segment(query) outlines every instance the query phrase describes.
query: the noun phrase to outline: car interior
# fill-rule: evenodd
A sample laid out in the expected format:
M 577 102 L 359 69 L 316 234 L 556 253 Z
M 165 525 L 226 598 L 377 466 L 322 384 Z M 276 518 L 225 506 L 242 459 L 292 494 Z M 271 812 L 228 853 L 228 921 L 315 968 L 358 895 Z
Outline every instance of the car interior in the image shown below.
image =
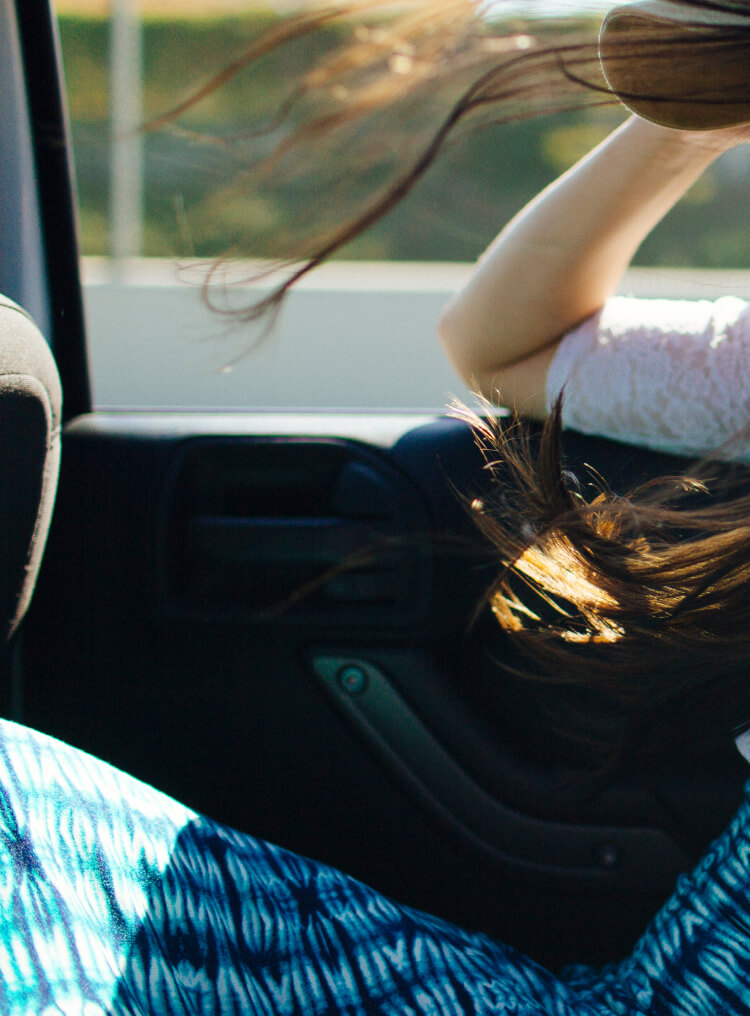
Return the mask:
M 52 522 L 32 605 L 17 631 L 18 590 L 43 503 L 51 512 L 53 464 L 42 454 L 55 431 L 54 384 L 45 355 L 27 354 L 29 319 L 10 308 L 0 308 L 3 375 L 33 374 L 46 394 L 27 414 L 22 392 L 0 388 L 4 480 L 2 496 L 9 638 L 3 688 L 4 715 L 87 750 L 220 821 L 343 869 L 403 902 L 497 936 L 553 967 L 569 961 L 599 963 L 622 956 L 740 802 L 746 770 L 729 737 L 712 736 L 744 718 L 718 686 L 683 708 L 655 708 L 648 735 L 656 745 L 606 772 L 592 764 L 585 741 L 560 734 L 559 716 L 584 714 L 588 705 L 562 687 L 519 679 L 517 652 L 479 603 L 498 566 L 470 522 L 465 500 L 485 490 L 488 478 L 468 425 L 445 415 L 314 413 L 101 411 L 91 405 L 76 234 L 75 192 L 56 27 L 49 0 L 0 0 L 0 175 L 2 179 L 0 292 L 34 318 L 57 364 L 63 390 L 60 476 Z M 616 490 L 685 464 L 676 458 L 570 432 L 566 439 L 566 464 L 574 472 L 590 465 Z

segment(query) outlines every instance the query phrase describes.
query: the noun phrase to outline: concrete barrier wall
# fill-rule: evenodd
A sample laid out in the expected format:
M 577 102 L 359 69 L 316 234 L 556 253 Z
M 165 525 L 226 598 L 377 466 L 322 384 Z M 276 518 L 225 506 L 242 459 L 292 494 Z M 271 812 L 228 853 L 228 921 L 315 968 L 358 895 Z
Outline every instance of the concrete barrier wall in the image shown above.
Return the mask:
M 165 261 L 141 260 L 114 267 L 106 261 L 87 260 L 84 264 L 90 355 L 95 403 L 100 408 L 229 409 L 442 409 L 451 396 L 471 399 L 441 352 L 435 333 L 440 309 L 469 272 L 469 266 L 444 264 L 337 263 L 323 267 L 290 295 L 274 331 L 263 339 L 259 327 L 231 323 L 207 307 L 199 286 L 205 272 L 199 265 L 179 266 Z M 742 272 L 717 273 L 638 269 L 627 276 L 622 289 L 635 295 L 714 298 L 728 292 L 750 297 L 750 274 Z M 262 290 L 236 285 L 227 291 L 235 307 L 249 304 Z

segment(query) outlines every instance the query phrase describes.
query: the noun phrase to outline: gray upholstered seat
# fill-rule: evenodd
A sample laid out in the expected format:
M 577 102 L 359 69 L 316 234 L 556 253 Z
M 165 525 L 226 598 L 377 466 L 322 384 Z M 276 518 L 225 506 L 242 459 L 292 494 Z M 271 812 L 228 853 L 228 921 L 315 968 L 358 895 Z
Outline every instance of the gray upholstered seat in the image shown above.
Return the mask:
M 45 340 L 29 316 L 11 300 L 0 296 L 0 460 L 2 471 L 0 475 L 0 603 L 2 634 L 6 640 L 13 634 L 27 608 L 34 587 L 51 518 L 56 489 L 60 458 L 61 388 L 54 360 Z

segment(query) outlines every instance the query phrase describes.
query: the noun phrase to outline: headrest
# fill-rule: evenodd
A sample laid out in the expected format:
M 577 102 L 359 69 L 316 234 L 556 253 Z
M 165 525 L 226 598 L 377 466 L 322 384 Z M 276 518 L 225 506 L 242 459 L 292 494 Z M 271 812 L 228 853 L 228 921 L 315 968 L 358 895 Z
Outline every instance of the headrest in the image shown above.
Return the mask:
M 54 360 L 45 340 L 29 316 L 11 300 L 0 297 L 0 631 L 6 640 L 13 634 L 28 606 L 36 580 L 51 519 L 59 469 L 62 392 Z

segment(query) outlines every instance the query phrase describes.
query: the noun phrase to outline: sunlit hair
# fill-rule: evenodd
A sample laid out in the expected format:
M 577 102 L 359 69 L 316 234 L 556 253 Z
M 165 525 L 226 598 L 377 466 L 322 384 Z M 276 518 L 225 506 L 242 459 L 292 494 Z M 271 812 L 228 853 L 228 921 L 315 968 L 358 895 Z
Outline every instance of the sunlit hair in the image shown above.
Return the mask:
M 740 467 L 728 474 L 722 463 L 704 461 L 688 474 L 659 477 L 624 495 L 614 494 L 593 470 L 576 477 L 566 470 L 562 448 L 562 402 L 559 398 L 535 445 L 521 424 L 460 409 L 456 412 L 473 426 L 491 481 L 489 495 L 471 501 L 472 517 L 497 554 L 498 575 L 485 596 L 497 620 L 536 665 L 525 673 L 542 680 L 597 687 L 628 708 L 649 707 L 716 678 L 746 678 L 750 639 L 750 494 L 737 495 L 737 483 L 744 482 L 747 491 L 750 475 Z

